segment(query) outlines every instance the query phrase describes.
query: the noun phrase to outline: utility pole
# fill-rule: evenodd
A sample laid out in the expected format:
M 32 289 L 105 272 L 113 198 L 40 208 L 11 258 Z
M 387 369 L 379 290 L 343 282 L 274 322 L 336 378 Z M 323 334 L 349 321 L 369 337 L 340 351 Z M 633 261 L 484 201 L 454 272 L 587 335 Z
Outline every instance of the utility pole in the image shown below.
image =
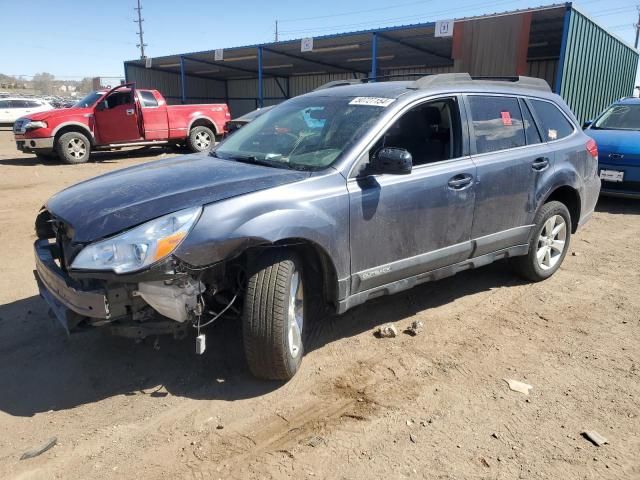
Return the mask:
M 134 23 L 137 23 L 139 31 L 137 33 L 139 36 L 139 42 L 136 46 L 140 48 L 140 59 L 146 59 L 144 48 L 148 45 L 144 43 L 142 23 L 144 20 L 141 15 L 142 6 L 141 5 L 140 0 L 137 0 L 137 8 L 134 8 L 134 10 L 137 10 L 138 18 L 137 20 L 134 20 Z
M 637 6 L 638 14 L 638 20 L 635 26 L 636 31 L 635 42 L 634 46 L 637 50 L 640 34 L 640 6 Z
M 279 38 L 278 37 L 278 20 L 275 20 L 275 42 L 278 42 Z M 639 21 L 640 23 L 640 18 Z

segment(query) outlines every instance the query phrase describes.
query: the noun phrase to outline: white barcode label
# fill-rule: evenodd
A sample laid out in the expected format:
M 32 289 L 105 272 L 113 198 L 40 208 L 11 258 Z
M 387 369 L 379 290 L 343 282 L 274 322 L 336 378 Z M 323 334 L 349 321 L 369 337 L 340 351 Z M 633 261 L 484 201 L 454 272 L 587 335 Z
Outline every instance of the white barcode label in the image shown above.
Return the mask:
M 395 101 L 395 99 L 386 98 L 378 97 L 357 97 L 349 102 L 349 105 L 355 105 L 376 106 L 385 107 L 389 105 Z

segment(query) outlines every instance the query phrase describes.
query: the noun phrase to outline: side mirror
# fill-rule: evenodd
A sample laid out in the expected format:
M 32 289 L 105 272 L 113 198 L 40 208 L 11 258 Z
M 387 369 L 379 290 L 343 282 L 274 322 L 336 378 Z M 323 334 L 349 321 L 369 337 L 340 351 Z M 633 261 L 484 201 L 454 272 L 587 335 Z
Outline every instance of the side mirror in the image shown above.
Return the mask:
M 380 174 L 398 174 L 402 175 L 411 173 L 413 162 L 411 153 L 405 149 L 390 147 L 385 147 L 376 152 L 370 164 L 371 168 L 371 173 Z
M 593 124 L 593 120 L 588 120 L 584 122 L 582 126 L 583 130 L 588 128 Z
M 98 111 L 102 111 L 106 109 L 106 102 L 104 101 L 100 101 L 96 106 L 96 110 Z

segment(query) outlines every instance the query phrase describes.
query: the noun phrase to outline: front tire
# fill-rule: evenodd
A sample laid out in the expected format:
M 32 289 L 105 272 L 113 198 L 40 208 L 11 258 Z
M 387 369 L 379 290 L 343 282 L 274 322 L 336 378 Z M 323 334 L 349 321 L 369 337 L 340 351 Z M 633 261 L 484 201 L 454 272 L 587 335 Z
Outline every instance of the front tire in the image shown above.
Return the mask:
M 551 276 L 558 270 L 564 259 L 569 248 L 571 236 L 571 219 L 569 211 L 563 203 L 556 201 L 552 201 L 544 204 L 534 219 L 535 227 L 529 245 L 528 255 L 513 259 L 513 264 L 517 273 L 528 280 L 536 282 L 544 280 Z
M 201 152 L 210 150 L 215 144 L 215 136 L 213 132 L 210 128 L 203 126 L 197 126 L 192 128 L 187 139 L 187 147 L 193 152 Z
M 243 338 L 245 353 L 250 370 L 257 377 L 270 380 L 290 380 L 299 369 L 304 351 L 303 342 L 303 330 L 306 306 L 304 291 L 302 263 L 296 253 L 286 250 L 267 250 L 258 260 L 248 280 L 243 312 Z
M 91 145 L 89 140 L 84 134 L 77 132 L 69 132 L 60 136 L 57 141 L 56 150 L 58 156 L 64 163 L 71 164 L 76 164 L 88 162 L 91 152 Z

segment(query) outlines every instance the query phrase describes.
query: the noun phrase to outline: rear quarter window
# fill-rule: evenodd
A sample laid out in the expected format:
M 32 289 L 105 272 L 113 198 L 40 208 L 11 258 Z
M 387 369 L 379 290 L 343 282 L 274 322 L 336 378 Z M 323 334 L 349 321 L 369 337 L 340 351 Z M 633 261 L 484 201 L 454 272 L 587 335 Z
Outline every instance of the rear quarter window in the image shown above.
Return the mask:
M 520 108 L 517 97 L 479 96 L 473 95 L 468 97 L 471 113 L 471 118 L 475 137 L 477 153 L 486 153 L 520 147 L 526 145 L 525 132 Z
M 139 92 L 143 107 L 157 107 L 158 103 L 152 92 L 148 91 L 139 91 Z
M 572 124 L 559 109 L 557 106 L 550 102 L 539 100 L 534 100 L 530 99 L 529 101 L 540 124 L 544 141 L 552 141 L 561 139 L 567 137 L 575 130 Z

